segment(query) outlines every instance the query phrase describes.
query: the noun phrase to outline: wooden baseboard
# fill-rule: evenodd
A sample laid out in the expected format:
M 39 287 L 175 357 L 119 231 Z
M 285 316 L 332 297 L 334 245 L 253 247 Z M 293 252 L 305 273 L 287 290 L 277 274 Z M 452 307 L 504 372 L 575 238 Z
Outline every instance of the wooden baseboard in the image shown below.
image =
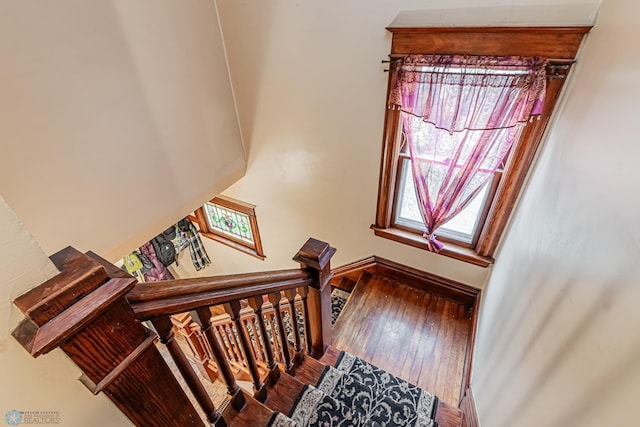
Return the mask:
M 356 282 L 364 271 L 371 273 L 376 273 L 389 278 L 401 281 L 407 284 L 450 299 L 473 309 L 480 294 L 480 290 L 465 284 L 427 272 L 420 270 L 374 255 L 336 268 L 332 270 L 334 280 L 338 280 L 344 277 L 346 277 Z
M 477 411 L 473 394 L 471 387 L 468 387 L 465 392 L 463 398 L 460 403 L 459 408 L 462 411 L 463 415 L 462 427 L 480 427 Z
M 407 284 L 450 299 L 462 304 L 469 308 L 473 307 L 480 292 L 480 289 L 446 278 L 383 258 L 374 255 L 376 263 L 376 273 L 392 279 L 397 279 Z
M 333 278 L 331 279 L 337 283 L 343 278 L 347 278 L 355 282 L 357 282 L 364 271 L 375 272 L 376 264 L 375 256 L 371 256 L 366 258 L 332 269 Z

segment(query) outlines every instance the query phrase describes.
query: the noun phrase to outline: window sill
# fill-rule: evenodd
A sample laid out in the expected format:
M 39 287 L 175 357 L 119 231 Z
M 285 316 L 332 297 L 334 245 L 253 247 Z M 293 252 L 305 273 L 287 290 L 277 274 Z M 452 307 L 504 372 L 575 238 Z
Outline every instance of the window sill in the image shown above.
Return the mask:
M 454 244 L 449 242 L 445 242 L 444 247 L 439 254 L 466 262 L 483 267 L 487 267 L 494 263 L 494 258 L 480 256 L 472 249 Z M 422 249 L 427 250 L 427 245 L 424 239 L 419 235 L 397 228 L 381 228 L 371 225 L 375 235 L 382 237 Z
M 240 251 L 253 256 L 259 259 L 263 260 L 267 257 L 261 254 L 260 254 L 254 249 L 243 245 L 221 236 L 211 233 L 199 231 L 201 235 L 208 238 Z

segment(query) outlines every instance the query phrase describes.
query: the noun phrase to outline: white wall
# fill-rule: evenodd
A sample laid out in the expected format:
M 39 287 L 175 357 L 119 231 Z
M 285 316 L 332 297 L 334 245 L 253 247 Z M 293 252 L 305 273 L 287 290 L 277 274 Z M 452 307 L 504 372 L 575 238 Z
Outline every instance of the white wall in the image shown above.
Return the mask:
M 92 426 L 109 427 L 131 425 L 126 417 L 103 395 L 94 396 L 78 380 L 81 371 L 58 349 L 34 360 L 9 333 L 24 316 L 12 304 L 13 299 L 34 286 L 56 275 L 58 271 L 0 196 L 0 290 L 0 400 L 0 416 L 4 420 L 5 415 L 9 410 L 28 411 L 57 411 L 60 417 L 60 426 Z
M 564 108 L 558 116 L 544 151 L 486 289 L 481 314 L 472 384 L 483 427 L 572 426 L 637 426 L 637 399 L 640 394 L 640 288 L 637 283 L 640 272 L 640 182 L 637 103 L 640 98 L 640 53 L 638 49 L 640 5 L 636 0 L 606 0 L 601 7 L 596 25 L 588 39 L 575 72 L 575 78 Z
M 83 251 L 91 249 L 112 260 L 123 256 L 234 182 L 243 174 L 246 165 L 215 6 L 211 0 L 193 0 L 188 2 L 143 0 L 133 2 L 124 0 L 59 0 L 52 2 L 28 0 L 0 2 L 0 191 L 48 255 L 70 244 Z
M 489 270 L 377 237 L 369 228 L 375 218 L 387 76 L 380 61 L 386 58 L 390 50 L 391 36 L 385 29 L 402 10 L 450 8 L 448 12 L 437 10 L 426 13 L 413 12 L 407 16 L 419 16 L 422 23 L 450 24 L 505 24 L 559 22 L 573 23 L 592 18 L 595 0 L 587 7 L 563 8 L 557 16 L 550 12 L 554 6 L 539 7 L 542 1 L 373 1 L 368 0 L 307 2 L 217 0 L 243 134 L 249 150 L 247 174 L 223 194 L 255 204 L 267 258 L 263 263 L 220 245 L 209 245 L 216 271 L 230 272 L 292 267 L 291 257 L 309 236 L 329 242 L 338 249 L 332 265 L 340 265 L 375 254 L 476 286 L 482 286 Z M 520 13 L 517 5 L 538 4 L 537 12 Z

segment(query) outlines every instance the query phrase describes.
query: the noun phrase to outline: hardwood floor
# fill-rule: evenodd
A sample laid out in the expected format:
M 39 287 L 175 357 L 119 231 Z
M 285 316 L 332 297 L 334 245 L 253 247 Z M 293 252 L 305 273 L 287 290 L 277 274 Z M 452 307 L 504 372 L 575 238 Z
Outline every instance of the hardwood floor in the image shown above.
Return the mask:
M 470 344 L 472 323 L 470 310 L 463 305 L 402 283 L 375 276 L 365 272 L 355 288 L 345 308 L 334 326 L 333 348 L 345 350 L 435 394 L 445 403 L 457 407 L 461 392 L 467 348 Z

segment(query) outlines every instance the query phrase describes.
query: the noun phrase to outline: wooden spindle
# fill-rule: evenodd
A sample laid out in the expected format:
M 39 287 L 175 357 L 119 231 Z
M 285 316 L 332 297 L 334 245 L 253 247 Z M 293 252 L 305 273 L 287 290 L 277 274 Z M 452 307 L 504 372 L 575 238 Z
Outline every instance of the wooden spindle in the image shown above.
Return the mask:
M 242 318 L 243 324 L 246 331 L 250 339 L 250 345 L 252 352 L 254 356 L 257 361 L 262 361 L 264 358 L 262 354 L 262 349 L 260 343 L 259 336 L 258 338 L 253 315 Z
M 273 304 L 278 330 L 280 338 L 285 367 L 285 372 L 294 376 L 295 367 L 292 361 L 288 344 L 287 336 L 280 309 L 281 309 L 281 296 L 280 292 L 268 294 L 269 301 Z
M 238 363 L 243 363 L 243 356 L 238 342 L 236 336 L 232 323 L 224 326 L 224 330 L 227 337 L 229 341 L 229 346 L 232 352 L 233 352 L 233 356 L 234 360 Z
M 219 427 L 226 427 L 226 423 L 216 408 L 210 397 L 184 354 L 175 340 L 174 334 L 172 328 L 172 323 L 169 316 L 154 318 L 152 322 L 159 336 L 162 343 L 165 344 L 178 369 L 198 402 L 204 411 L 208 421 L 212 426 Z
M 227 360 L 231 360 L 232 359 L 232 355 L 228 347 L 228 343 L 221 330 L 222 329 L 220 325 L 214 325 L 213 328 L 215 335 L 223 350 L 225 356 Z
M 284 358 L 283 358 L 281 349 L 277 335 L 277 332 L 275 316 L 275 311 L 269 302 L 270 306 L 263 310 L 263 317 L 266 317 L 271 331 L 271 339 L 270 343 L 273 345 L 273 349 L 274 357 L 277 362 L 284 363 Z
M 295 303 L 296 291 L 295 289 L 290 289 L 285 291 L 285 297 L 289 300 L 291 321 L 293 332 L 292 332 L 294 339 L 294 363 L 300 364 L 304 358 L 304 352 L 301 339 L 296 311 Z
M 225 309 L 230 316 L 233 322 L 236 327 L 242 350 L 253 382 L 254 392 L 254 396 L 258 401 L 265 402 L 267 395 L 265 385 L 261 379 L 255 358 L 253 356 L 250 343 L 240 317 L 241 306 L 239 301 L 236 300 L 229 303 L 224 304 Z
M 211 313 L 208 307 L 198 309 L 191 313 L 191 317 L 200 327 L 206 338 L 210 348 L 219 368 L 223 378 L 227 386 L 227 391 L 231 398 L 231 404 L 235 409 L 239 410 L 245 405 L 245 398 L 239 386 L 236 381 L 229 363 L 219 342 L 215 335 L 211 322 Z
M 264 320 L 262 311 L 263 299 L 260 295 L 259 297 L 250 298 L 248 301 L 254 312 L 257 318 L 259 327 L 263 342 L 267 365 L 269 372 L 268 377 L 270 382 L 273 384 L 280 378 L 280 372 L 277 361 L 275 360 L 273 351 Z M 272 335 L 275 341 L 275 332 L 272 327 Z M 258 338 L 256 335 L 256 341 Z
M 313 349 L 311 343 L 311 332 L 309 316 L 308 302 L 307 298 L 308 294 L 308 287 L 305 286 L 299 289 L 299 291 L 301 298 L 303 310 L 303 314 L 305 331 L 305 340 L 308 354 L 312 354 Z

